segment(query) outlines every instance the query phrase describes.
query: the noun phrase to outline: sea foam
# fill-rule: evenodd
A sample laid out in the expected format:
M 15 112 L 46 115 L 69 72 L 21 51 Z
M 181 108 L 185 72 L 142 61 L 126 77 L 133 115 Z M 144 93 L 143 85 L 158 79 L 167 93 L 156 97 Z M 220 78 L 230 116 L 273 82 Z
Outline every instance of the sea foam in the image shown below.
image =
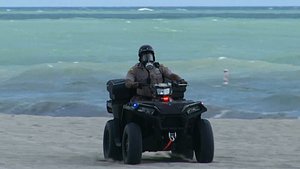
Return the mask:
M 154 9 L 148 8 L 139 8 L 138 11 L 154 11 Z

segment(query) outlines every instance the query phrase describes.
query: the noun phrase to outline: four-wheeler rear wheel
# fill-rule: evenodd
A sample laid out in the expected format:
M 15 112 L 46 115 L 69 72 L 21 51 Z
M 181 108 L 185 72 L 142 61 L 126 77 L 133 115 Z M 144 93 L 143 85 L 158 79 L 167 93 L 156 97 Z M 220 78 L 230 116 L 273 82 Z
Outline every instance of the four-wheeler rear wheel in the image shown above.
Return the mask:
M 122 153 L 125 165 L 126 164 L 138 164 L 141 162 L 142 152 L 142 135 L 140 127 L 136 124 L 134 123 L 130 123 L 126 125 L 124 129 L 122 141 Z
M 108 120 L 105 126 L 103 138 L 103 148 L 104 158 L 106 159 L 110 159 L 110 158 L 114 160 L 122 160 L 121 149 L 121 147 L 117 147 L 114 141 L 115 136 L 114 135 L 114 125 L 113 120 Z
M 214 153 L 214 142 L 213 133 L 211 125 L 209 121 L 205 119 L 202 119 L 197 122 L 198 123 L 195 129 L 194 138 L 194 142 L 195 154 L 197 161 L 197 162 L 204 163 L 209 163 L 213 161 Z

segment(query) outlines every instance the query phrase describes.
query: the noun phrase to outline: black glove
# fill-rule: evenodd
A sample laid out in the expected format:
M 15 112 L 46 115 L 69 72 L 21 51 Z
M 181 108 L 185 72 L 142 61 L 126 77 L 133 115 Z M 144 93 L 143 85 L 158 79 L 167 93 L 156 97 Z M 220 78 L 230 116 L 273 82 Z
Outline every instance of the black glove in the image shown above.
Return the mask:
M 157 68 L 161 67 L 160 66 L 159 62 L 154 62 L 154 66 Z
M 178 82 L 178 84 L 187 84 L 187 83 L 184 79 L 180 79 Z

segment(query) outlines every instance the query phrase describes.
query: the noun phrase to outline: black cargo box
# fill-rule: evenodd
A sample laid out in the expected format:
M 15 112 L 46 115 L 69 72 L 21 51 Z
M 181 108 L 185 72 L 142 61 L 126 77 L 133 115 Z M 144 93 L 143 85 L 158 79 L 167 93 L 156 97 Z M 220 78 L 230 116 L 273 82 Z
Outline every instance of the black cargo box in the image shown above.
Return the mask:
M 136 93 L 136 89 L 130 89 L 125 86 L 125 79 L 112 79 L 114 80 L 109 80 L 107 83 L 107 90 L 109 93 L 110 99 L 115 100 L 130 100 Z
M 184 98 L 184 94 L 186 90 L 186 86 L 179 86 L 173 85 L 172 90 L 172 98 L 176 100 L 178 99 L 182 99 Z
M 172 93 L 171 97 L 176 100 L 179 100 L 184 98 L 184 94 L 186 90 L 186 86 L 182 86 L 174 84 L 172 86 Z M 171 80 L 167 78 L 165 78 L 165 82 L 172 83 L 172 80 Z

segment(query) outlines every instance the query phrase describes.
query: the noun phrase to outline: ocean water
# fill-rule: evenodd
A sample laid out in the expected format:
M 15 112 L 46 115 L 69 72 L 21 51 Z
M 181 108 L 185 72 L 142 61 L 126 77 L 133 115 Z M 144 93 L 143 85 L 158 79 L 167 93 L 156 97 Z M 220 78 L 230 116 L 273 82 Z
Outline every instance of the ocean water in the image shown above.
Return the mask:
M 108 95 L 106 88 L 106 83 L 109 79 L 124 78 L 129 68 L 137 62 L 137 49 L 144 44 L 150 44 L 155 48 L 157 61 L 167 66 L 174 72 L 180 75 L 189 82 L 188 90 L 185 94 L 186 99 L 201 100 L 210 108 L 206 116 L 218 118 L 300 118 L 300 37 L 300 7 L 263 7 L 249 8 L 239 7 L 217 8 L 208 7 L 204 8 L 173 7 L 171 8 L 0 8 L 0 112 L 11 114 L 27 114 L 61 116 L 108 116 L 105 105 Z M 223 85 L 224 68 L 229 70 L 229 85 Z

